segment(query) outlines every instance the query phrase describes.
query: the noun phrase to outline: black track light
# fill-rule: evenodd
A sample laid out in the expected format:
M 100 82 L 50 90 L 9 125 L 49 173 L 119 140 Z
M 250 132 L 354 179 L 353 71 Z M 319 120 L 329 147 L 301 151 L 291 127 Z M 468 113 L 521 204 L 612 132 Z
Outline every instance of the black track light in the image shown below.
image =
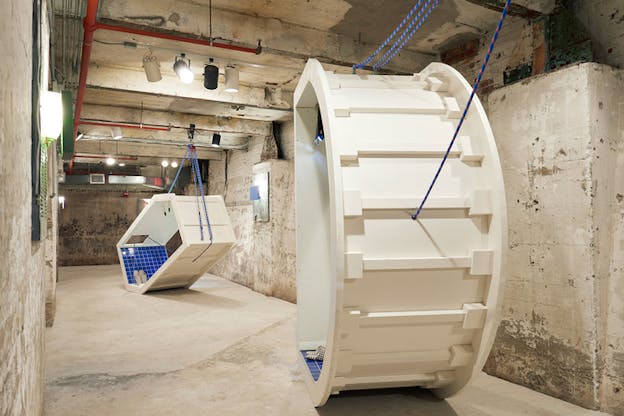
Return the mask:
M 212 146 L 215 147 L 219 147 L 220 145 L 221 135 L 218 133 L 214 133 L 212 137 Z
M 210 57 L 209 64 L 205 65 L 204 70 L 204 86 L 206 89 L 213 90 L 217 89 L 218 85 L 219 70 L 218 66 L 213 64 L 213 59 Z

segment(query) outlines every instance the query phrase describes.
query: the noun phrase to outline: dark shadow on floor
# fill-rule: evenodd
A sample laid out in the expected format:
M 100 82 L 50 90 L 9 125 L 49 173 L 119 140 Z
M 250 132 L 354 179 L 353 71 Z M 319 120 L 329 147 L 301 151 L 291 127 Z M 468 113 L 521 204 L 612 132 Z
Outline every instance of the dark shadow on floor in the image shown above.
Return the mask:
M 332 396 L 324 407 L 318 408 L 317 411 L 320 416 L 441 416 L 457 416 L 457 414 L 445 400 L 438 399 L 428 390 L 416 388 L 398 388 L 390 389 L 351 391 L 343 392 L 336 396 Z
M 229 308 L 233 309 L 242 307 L 246 305 L 245 303 L 229 298 L 216 295 L 216 294 L 207 293 L 205 289 L 201 291 L 192 289 L 168 289 L 165 290 L 149 292 L 144 295 L 162 299 L 199 305 L 206 305 L 224 308 Z

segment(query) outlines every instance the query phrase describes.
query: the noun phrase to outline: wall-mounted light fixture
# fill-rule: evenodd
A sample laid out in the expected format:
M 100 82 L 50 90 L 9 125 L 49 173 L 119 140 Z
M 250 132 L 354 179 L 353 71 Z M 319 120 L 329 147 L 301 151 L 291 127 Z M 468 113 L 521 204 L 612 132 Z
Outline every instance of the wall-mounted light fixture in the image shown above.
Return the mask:
M 169 166 L 169 162 L 166 160 L 162 160 L 161 165 L 161 166 L 165 168 Z
M 220 145 L 221 135 L 218 133 L 214 133 L 212 137 L 212 147 L 219 147 Z
M 237 93 L 239 89 L 239 70 L 232 65 L 228 65 L 225 69 L 225 91 L 229 93 Z
M 157 82 L 162 79 L 162 75 L 160 69 L 160 64 L 157 57 L 152 54 L 151 50 L 143 59 L 143 66 L 148 82 Z
M 190 84 L 194 80 L 194 75 L 190 68 L 190 59 L 186 58 L 186 56 L 183 52 L 180 56 L 177 56 L 173 68 L 175 72 L 183 83 Z
M 57 139 L 61 133 L 63 125 L 63 119 L 62 98 L 61 93 L 50 91 L 43 91 L 40 98 L 41 103 L 40 107 L 41 121 L 41 131 L 44 138 Z
M 218 66 L 213 64 L 213 58 L 209 58 L 209 64 L 205 65 L 204 70 L 204 86 L 206 89 L 213 90 L 217 89 L 218 85 L 219 70 Z
M 110 157 L 108 158 L 107 158 L 105 162 L 107 164 L 105 165 L 111 166 L 115 165 L 116 160 L 114 158 Z
M 171 163 L 171 167 L 173 168 L 177 168 L 178 166 L 178 162 L 176 161 L 172 161 Z

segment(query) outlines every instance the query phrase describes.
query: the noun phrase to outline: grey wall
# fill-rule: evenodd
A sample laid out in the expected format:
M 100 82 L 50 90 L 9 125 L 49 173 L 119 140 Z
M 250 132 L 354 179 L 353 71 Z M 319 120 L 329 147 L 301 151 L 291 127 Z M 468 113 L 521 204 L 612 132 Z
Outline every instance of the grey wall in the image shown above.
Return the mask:
M 226 159 L 219 161 L 210 161 L 209 174 L 209 194 L 223 194 L 238 242 L 234 249 L 210 271 L 262 293 L 290 301 L 295 301 L 296 295 L 294 270 L 295 266 L 294 253 L 294 165 L 292 160 L 277 160 L 277 145 L 272 136 L 266 138 L 255 138 L 247 151 L 230 151 L 227 160 L 227 182 L 226 178 Z M 253 166 L 264 161 L 269 165 L 270 175 L 270 222 L 266 223 L 254 222 L 252 203 L 249 198 L 249 189 L 253 181 Z M 292 126 L 279 142 L 283 150 L 286 143 L 285 155 L 292 157 L 292 151 L 288 149 L 288 142 L 292 142 Z
M 621 93 L 624 88 L 622 73 L 599 64 L 581 64 L 499 89 L 491 94 L 489 101 L 489 115 L 501 156 L 506 187 L 509 223 L 509 244 L 502 322 L 486 369 L 489 373 L 586 407 L 603 409 L 618 415 L 624 414 L 624 400 L 620 392 L 624 386 L 621 359 L 624 355 L 624 327 L 622 323 L 624 296 L 621 285 L 620 228 L 623 191 L 616 174 L 622 173 L 622 130 L 618 126 L 622 106 Z
M 59 266 L 110 264 L 118 263 L 116 244 L 139 213 L 141 200 L 145 198 L 149 199 L 154 194 L 149 192 L 129 192 L 128 197 L 122 196 L 124 189 L 110 189 L 91 186 L 86 187 L 61 187 L 59 192 L 65 197 L 65 209 L 61 209 L 59 215 L 58 261 Z
M 44 284 L 46 274 L 44 242 L 31 242 L 31 106 L 32 38 L 32 1 L 10 1 L 8 7 L 3 7 L 5 19 L 0 28 L 0 56 L 11 65 L 0 65 L 0 153 L 2 157 L 0 164 L 0 234 L 0 315 L 0 415 L 34 415 L 42 413 L 43 394 Z

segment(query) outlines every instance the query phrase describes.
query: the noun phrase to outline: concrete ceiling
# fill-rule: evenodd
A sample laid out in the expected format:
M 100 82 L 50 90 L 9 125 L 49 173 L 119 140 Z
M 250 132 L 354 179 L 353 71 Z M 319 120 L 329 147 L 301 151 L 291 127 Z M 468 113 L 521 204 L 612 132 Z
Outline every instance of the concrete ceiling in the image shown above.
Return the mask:
M 145 146 L 130 146 L 140 156 L 154 156 L 150 147 L 167 144 L 180 147 L 185 141 L 184 127 L 194 121 L 203 123 L 206 142 L 213 131 L 223 132 L 223 145 L 241 146 L 241 140 L 271 134 L 271 122 L 292 118 L 292 92 L 308 57 L 317 57 L 331 70 L 350 72 L 352 64 L 359 62 L 372 52 L 413 6 L 414 1 L 348 0 L 244 0 L 238 1 L 212 0 L 212 36 L 216 41 L 254 48 L 261 41 L 262 53 L 253 54 L 107 30 L 96 30 L 88 73 L 83 120 L 173 126 L 171 132 L 153 132 L 136 129 L 124 129 L 124 137 Z M 389 71 L 404 73 L 416 72 L 439 57 L 439 52 L 459 42 L 478 37 L 495 26 L 500 13 L 492 8 L 493 0 L 442 0 L 423 26 L 400 54 L 387 66 Z M 106 23 L 205 39 L 210 37 L 209 0 L 100 0 L 98 20 Z M 63 28 L 79 27 L 75 15 L 84 0 L 56 1 L 56 64 L 64 72 L 77 72 L 78 66 L 64 66 L 62 44 L 66 48 L 77 47 L 62 36 Z M 108 127 L 81 125 L 80 130 L 85 140 L 77 142 L 77 152 L 97 152 L 93 141 L 110 141 Z M 186 52 L 196 76 L 192 85 L 181 84 L 172 69 L 175 56 Z M 203 89 L 201 71 L 212 57 L 221 71 L 219 88 L 214 91 Z M 142 59 L 149 52 L 160 61 L 163 79 L 155 84 L 147 82 L 142 66 Z M 240 73 L 240 89 L 236 95 L 223 91 L 223 71 L 227 64 L 236 66 Z M 516 14 L 548 12 L 555 0 L 526 0 L 514 2 L 528 7 L 515 9 Z

